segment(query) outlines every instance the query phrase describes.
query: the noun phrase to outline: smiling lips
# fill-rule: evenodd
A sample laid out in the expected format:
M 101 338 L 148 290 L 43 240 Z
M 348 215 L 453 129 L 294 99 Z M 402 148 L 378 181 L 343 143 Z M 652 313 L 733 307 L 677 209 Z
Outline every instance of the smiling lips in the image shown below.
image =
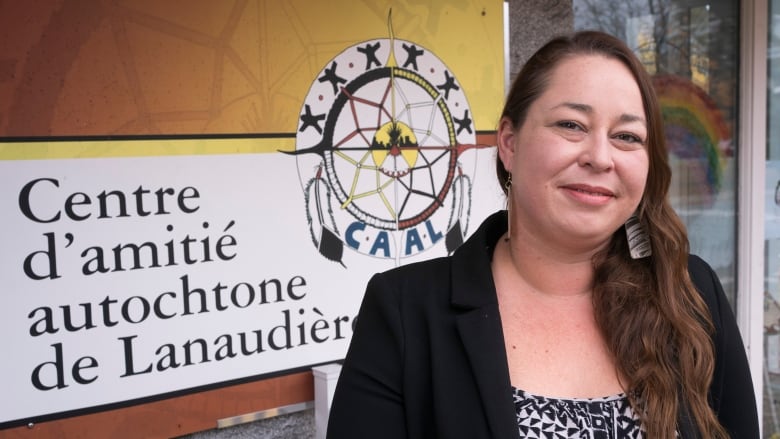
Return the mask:
M 581 184 L 573 184 L 571 185 L 564 185 L 562 188 L 566 190 L 578 199 L 591 202 L 597 201 L 598 202 L 604 202 L 616 196 L 612 191 L 602 187 L 597 187 Z

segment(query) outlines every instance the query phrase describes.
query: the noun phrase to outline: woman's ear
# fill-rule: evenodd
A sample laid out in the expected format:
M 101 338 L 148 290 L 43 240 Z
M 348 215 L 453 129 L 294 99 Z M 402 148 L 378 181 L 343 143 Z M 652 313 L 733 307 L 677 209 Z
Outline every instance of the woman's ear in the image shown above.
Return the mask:
M 498 155 L 504 167 L 504 169 L 511 173 L 513 168 L 515 146 L 516 130 L 511 120 L 504 116 L 500 121 L 497 134 L 498 150 Z

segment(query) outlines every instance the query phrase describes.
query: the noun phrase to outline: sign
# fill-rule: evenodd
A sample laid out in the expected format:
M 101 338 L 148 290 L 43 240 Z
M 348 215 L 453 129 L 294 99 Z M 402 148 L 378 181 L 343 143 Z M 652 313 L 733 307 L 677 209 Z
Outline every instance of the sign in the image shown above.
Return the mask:
M 59 137 L 7 137 L 0 145 L 0 276 L 4 281 L 0 350 L 7 354 L 0 385 L 10 397 L 0 402 L 0 428 L 271 376 L 341 359 L 346 351 L 366 282 L 374 272 L 452 252 L 486 216 L 502 206 L 502 195 L 493 175 L 495 150 L 490 147 L 503 93 L 500 25 L 465 41 L 454 40 L 452 30 L 483 21 L 483 9 L 473 3 L 456 12 L 442 6 L 427 8 L 428 23 L 419 23 L 405 3 L 375 11 L 339 2 L 306 6 L 296 2 L 236 10 L 191 12 L 198 20 L 218 20 L 230 43 L 220 48 L 218 92 L 234 94 L 229 103 L 220 97 L 212 113 L 178 112 L 178 126 L 162 107 L 188 106 L 186 90 L 171 82 L 176 77 L 193 87 L 204 70 L 172 67 L 151 54 L 167 45 L 192 55 L 194 34 L 185 32 L 179 17 L 164 8 L 124 12 L 128 52 L 117 51 L 127 62 L 105 68 L 120 76 L 128 67 L 172 70 L 138 79 L 135 102 L 149 102 L 143 122 L 167 127 L 164 134 L 116 134 L 129 126 L 103 120 L 100 134 L 84 130 L 72 137 L 56 110 L 48 130 Z M 90 81 L 84 65 L 99 58 L 89 51 L 109 47 L 99 32 L 86 40 L 61 89 L 60 111 L 79 103 L 83 96 L 68 93 Z M 360 22 L 348 41 L 333 38 L 335 30 L 313 25 L 328 17 Z M 305 37 L 328 42 L 309 53 L 306 44 L 289 43 L 290 51 L 281 43 Z M 105 89 L 106 101 L 117 100 L 124 90 Z M 470 47 L 478 41 L 497 45 L 494 52 Z M 162 84 L 169 84 L 177 94 L 168 102 Z M 500 22 L 501 1 L 489 6 Z M 258 89 L 240 91 L 252 77 Z M 262 56 L 250 62 L 259 40 Z M 273 35 L 257 30 L 273 22 Z M 6 124 L 6 133 L 19 128 Z

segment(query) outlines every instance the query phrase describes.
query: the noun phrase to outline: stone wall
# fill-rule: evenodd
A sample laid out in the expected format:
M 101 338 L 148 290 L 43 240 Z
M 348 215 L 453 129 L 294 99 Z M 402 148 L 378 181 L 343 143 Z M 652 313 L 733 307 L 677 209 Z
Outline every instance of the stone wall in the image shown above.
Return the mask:
M 510 42 L 509 46 L 510 68 L 510 77 L 513 79 L 524 63 L 541 45 L 554 36 L 573 32 L 573 17 L 572 0 L 509 0 L 509 24 Z

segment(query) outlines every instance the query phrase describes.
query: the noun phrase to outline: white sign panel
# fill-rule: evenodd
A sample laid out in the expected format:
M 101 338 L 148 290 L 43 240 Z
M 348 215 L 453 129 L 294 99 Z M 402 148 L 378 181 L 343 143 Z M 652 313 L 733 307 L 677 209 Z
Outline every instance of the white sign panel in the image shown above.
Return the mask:
M 407 229 L 417 236 L 384 234 L 356 221 L 333 227 L 333 243 L 343 245 L 339 258 L 329 257 L 312 243 L 323 239 L 311 214 L 315 201 L 309 199 L 296 168 L 296 158 L 282 153 L 236 155 L 0 161 L 0 234 L 0 276 L 4 281 L 0 350 L 9 356 L 3 361 L 2 388 L 8 397 L 0 399 L 0 423 L 105 405 L 307 367 L 344 358 L 366 281 L 374 273 L 403 263 L 446 254 L 447 220 L 427 220 Z M 492 174 L 494 149 L 464 152 L 461 163 L 470 163 L 470 180 L 482 182 L 486 196 L 476 197 L 462 217 L 465 234 L 472 232 L 480 220 L 500 206 L 499 190 Z M 403 262 L 396 256 L 397 248 L 410 250 Z M 334 203 L 335 216 L 347 208 Z

